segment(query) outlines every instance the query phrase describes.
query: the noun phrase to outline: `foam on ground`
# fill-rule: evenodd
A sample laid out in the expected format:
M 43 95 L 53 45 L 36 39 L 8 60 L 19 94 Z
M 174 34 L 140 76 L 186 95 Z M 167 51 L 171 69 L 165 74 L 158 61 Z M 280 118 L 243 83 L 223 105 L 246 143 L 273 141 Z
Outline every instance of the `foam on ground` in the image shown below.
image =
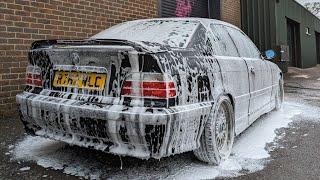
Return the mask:
M 65 148 L 66 144 L 38 137 L 27 136 L 20 142 L 15 145 L 13 151 L 13 160 L 33 161 L 45 168 L 51 168 L 57 170 L 62 170 L 64 173 L 85 178 L 98 179 L 101 177 L 106 177 L 114 179 L 121 178 L 139 179 L 142 178 L 152 178 L 157 177 L 161 179 L 210 179 L 218 177 L 233 177 L 237 176 L 262 170 L 267 162 L 270 158 L 270 154 L 266 149 L 266 144 L 272 142 L 277 138 L 281 138 L 284 134 L 277 136 L 275 130 L 280 128 L 287 127 L 289 123 L 293 121 L 295 116 L 299 115 L 309 117 L 312 119 L 317 119 L 315 116 L 319 117 L 319 109 L 306 105 L 290 102 L 285 102 L 282 110 L 278 111 L 274 111 L 262 117 L 258 120 L 248 129 L 241 135 L 237 139 L 234 145 L 231 157 L 225 162 L 218 166 L 207 165 L 198 161 L 193 157 L 188 154 L 167 158 L 153 164 L 148 161 L 142 162 L 146 164 L 132 168 L 125 165 L 121 171 L 120 168 L 110 165 L 107 168 L 106 165 L 94 158 L 90 159 L 83 157 L 79 154 L 74 152 L 75 150 L 71 148 Z M 167 170 L 158 170 L 162 168 Z

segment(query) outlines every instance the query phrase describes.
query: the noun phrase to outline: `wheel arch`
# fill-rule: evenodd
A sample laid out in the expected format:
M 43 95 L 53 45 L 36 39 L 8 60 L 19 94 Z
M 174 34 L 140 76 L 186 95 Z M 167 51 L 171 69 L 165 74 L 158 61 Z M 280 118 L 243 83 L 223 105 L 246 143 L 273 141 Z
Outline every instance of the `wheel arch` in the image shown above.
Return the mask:
M 230 100 L 233 108 L 234 111 L 235 109 L 235 101 L 233 96 L 229 93 L 227 93 L 226 96 L 229 97 Z
M 221 97 L 225 96 L 226 97 L 230 100 L 233 110 L 233 115 L 235 115 L 235 102 L 234 98 L 231 93 L 221 93 L 220 95 L 216 97 L 215 103 L 213 104 L 208 116 L 203 123 L 203 126 L 205 126 L 205 125 L 208 121 L 208 120 L 210 117 L 210 113 L 212 113 L 212 111 L 215 111 L 217 107 L 217 104 Z M 202 129 L 199 133 L 199 137 L 202 136 L 202 135 L 204 131 L 204 129 Z M 233 122 L 232 122 L 235 127 L 235 117 L 233 117 Z
M 236 126 L 235 117 L 235 100 L 231 93 L 227 93 L 226 95 L 230 100 L 233 110 L 233 119 L 232 117 L 233 121 L 233 123 L 232 121 L 234 128 Z M 234 131 L 235 136 L 236 136 L 236 132 Z
M 279 76 L 280 74 L 280 80 L 283 81 L 284 75 L 282 74 L 284 73 L 280 71 Z
M 220 95 L 216 97 L 215 102 L 212 106 L 212 108 L 210 111 L 210 115 L 206 120 L 204 123 L 204 128 L 203 128 L 198 140 L 199 145 L 197 149 L 194 152 L 197 158 L 205 162 L 212 163 L 219 163 L 221 159 L 221 157 L 217 158 L 217 156 L 216 155 L 213 159 L 211 155 L 217 152 L 214 148 L 215 146 L 211 145 L 207 146 L 207 141 L 204 139 L 208 139 L 208 137 L 212 139 L 214 135 L 211 135 L 214 133 L 205 133 L 207 132 L 211 132 L 211 130 L 207 131 L 204 130 L 208 128 L 208 124 L 212 129 L 212 122 L 215 123 L 215 121 L 209 120 L 210 116 L 214 116 L 217 118 L 217 114 L 219 108 L 219 104 L 221 104 L 224 102 L 229 101 L 228 104 L 229 109 L 233 114 L 232 118 L 230 119 L 229 123 L 233 125 L 229 126 L 228 127 L 235 133 L 228 133 L 228 137 L 230 137 L 230 140 L 228 140 L 228 143 L 232 144 L 231 146 L 230 153 L 234 142 L 234 137 L 236 136 L 235 131 L 235 127 L 234 106 L 234 99 L 232 95 L 227 93 L 221 93 Z M 208 153 L 208 148 L 211 149 Z M 207 135 L 209 134 L 210 136 Z
M 234 114 L 235 112 L 235 100 L 232 94 L 230 93 L 228 93 L 224 92 L 226 93 L 221 93 L 220 95 L 216 97 L 216 100 L 214 104 L 213 103 L 212 111 L 216 109 L 217 108 L 216 106 L 221 97 L 225 96 L 226 97 L 230 100 L 233 110 Z

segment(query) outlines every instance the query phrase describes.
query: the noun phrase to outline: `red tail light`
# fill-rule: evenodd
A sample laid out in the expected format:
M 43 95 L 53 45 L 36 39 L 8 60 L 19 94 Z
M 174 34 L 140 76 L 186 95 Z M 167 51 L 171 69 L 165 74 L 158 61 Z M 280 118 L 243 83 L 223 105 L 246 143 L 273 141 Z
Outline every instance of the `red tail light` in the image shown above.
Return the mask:
M 27 67 L 26 78 L 26 85 L 38 87 L 43 87 L 43 82 L 41 73 L 41 69 L 38 67 L 33 66 L 29 66 Z
M 158 98 L 163 99 L 172 98 L 176 97 L 176 91 L 174 82 L 172 80 L 161 74 L 144 74 L 143 77 L 139 76 L 138 75 L 139 79 L 135 80 L 133 75 L 129 76 L 125 82 L 123 84 L 121 95 L 124 96 L 134 97 L 153 98 Z

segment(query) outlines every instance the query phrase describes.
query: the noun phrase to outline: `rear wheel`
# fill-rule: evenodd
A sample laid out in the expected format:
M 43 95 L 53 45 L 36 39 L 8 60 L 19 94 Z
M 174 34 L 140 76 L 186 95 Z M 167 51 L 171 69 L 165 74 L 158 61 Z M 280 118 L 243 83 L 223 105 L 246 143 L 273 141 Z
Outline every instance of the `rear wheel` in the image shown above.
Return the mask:
M 200 160 L 212 164 L 219 165 L 223 161 L 229 157 L 231 152 L 234 140 L 235 131 L 234 120 L 234 114 L 233 107 L 231 103 L 229 98 L 225 96 L 222 96 L 215 107 L 215 109 L 211 111 L 209 118 L 206 124 L 200 140 L 200 148 L 194 151 L 195 156 Z
M 275 110 L 279 110 L 283 107 L 282 106 L 284 99 L 284 91 L 283 84 L 283 80 L 280 80 L 279 83 L 279 87 L 276 93 L 275 98 Z

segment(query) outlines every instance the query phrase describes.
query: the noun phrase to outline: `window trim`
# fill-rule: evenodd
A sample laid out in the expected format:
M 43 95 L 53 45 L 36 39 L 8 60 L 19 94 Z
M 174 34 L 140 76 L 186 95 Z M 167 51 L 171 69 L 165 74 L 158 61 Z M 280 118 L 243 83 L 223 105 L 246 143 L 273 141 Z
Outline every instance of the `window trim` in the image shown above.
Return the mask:
M 242 31 L 238 29 L 231 26 L 225 25 L 223 25 L 226 29 L 228 33 L 234 44 L 235 44 L 234 40 L 227 29 L 228 28 L 230 28 L 239 32 L 248 40 L 249 40 L 250 43 L 254 45 L 254 47 L 258 53 L 259 54 L 259 58 L 247 57 L 241 56 L 239 49 L 236 45 L 235 45 L 238 51 L 239 57 L 244 58 L 251 59 L 255 59 L 264 60 L 260 57 L 262 57 L 261 54 L 260 50 L 257 47 L 249 37 Z
M 224 55 L 227 57 L 241 57 L 237 46 L 236 45 L 233 39 L 229 33 L 226 28 L 226 25 L 214 23 L 211 23 L 207 26 L 209 26 L 208 28 L 210 32 L 214 37 L 215 35 L 212 30 L 211 28 L 211 24 L 213 26 L 220 26 L 224 29 L 225 29 L 228 35 L 234 46 L 237 51 L 237 55 L 239 56 L 234 56 Z M 215 55 L 218 56 L 220 55 Z

